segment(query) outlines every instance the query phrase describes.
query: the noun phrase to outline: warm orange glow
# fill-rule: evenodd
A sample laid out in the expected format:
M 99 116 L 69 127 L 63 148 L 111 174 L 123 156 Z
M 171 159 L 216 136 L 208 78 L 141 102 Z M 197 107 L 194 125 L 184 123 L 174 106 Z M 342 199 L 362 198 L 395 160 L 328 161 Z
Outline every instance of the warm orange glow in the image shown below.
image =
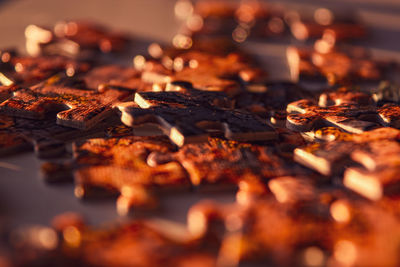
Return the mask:
M 188 217 L 187 222 L 189 232 L 195 237 L 198 238 L 204 235 L 207 230 L 208 225 L 206 216 L 203 212 L 199 211 L 193 211 L 188 213 Z
M 345 240 L 341 240 L 336 243 L 334 249 L 334 256 L 337 261 L 345 265 L 349 266 L 354 264 L 357 258 L 357 251 L 356 247 L 353 243 L 353 242 Z
M 347 203 L 343 201 L 339 200 L 333 203 L 330 208 L 330 213 L 334 220 L 341 223 L 349 222 L 351 218 L 351 215 L 349 207 Z
M 329 10 L 325 8 L 318 8 L 314 13 L 314 20 L 319 24 L 325 26 L 330 25 L 333 23 L 334 17 L 333 13 Z
M 63 236 L 65 241 L 69 246 L 74 247 L 79 247 L 79 246 L 81 242 L 81 234 L 79 230 L 76 227 L 72 226 L 67 226 L 63 231 Z
M 316 247 L 307 247 L 309 248 L 305 249 L 303 257 L 304 257 L 304 265 L 309 267 L 313 267 L 324 266 L 325 261 L 325 257 L 324 253 L 320 248 Z

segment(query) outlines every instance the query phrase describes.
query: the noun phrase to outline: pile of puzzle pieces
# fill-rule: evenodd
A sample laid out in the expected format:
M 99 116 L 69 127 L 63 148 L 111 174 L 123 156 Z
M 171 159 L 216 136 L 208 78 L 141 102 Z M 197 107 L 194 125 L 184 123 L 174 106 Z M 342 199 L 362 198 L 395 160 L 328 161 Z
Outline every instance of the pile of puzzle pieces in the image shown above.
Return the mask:
M 28 56 L 9 48 L 0 51 L 0 156 L 34 150 L 39 158 L 48 160 L 40 167 L 45 181 L 50 184 L 64 182 L 74 183 L 76 197 L 85 200 L 116 196 L 116 209 L 121 216 L 129 216 L 132 211 L 145 209 L 156 214 L 165 194 L 230 191 L 236 194 L 236 202 L 228 204 L 205 200 L 191 207 L 185 224 L 159 219 L 132 219 L 127 223 L 97 228 L 87 225 L 79 215 L 70 213 L 57 216 L 50 226 L 35 226 L 1 230 L 0 262 L 8 266 L 236 266 L 243 264 L 279 266 L 400 266 L 400 88 L 387 81 L 392 63 L 375 60 L 366 48 L 353 45 L 351 39 L 367 38 L 367 29 L 355 20 L 337 19 L 329 9 L 316 9 L 313 18 L 302 17 L 300 13 L 256 1 L 233 2 L 200 0 L 194 4 L 187 0 L 177 0 L 175 14 L 183 26 L 170 45 L 150 44 L 146 55 L 135 55 L 131 66 L 120 65 L 117 59 L 123 57 L 135 39 L 90 22 L 63 21 L 50 28 L 30 24 L 25 31 Z M 306 42 L 301 46 L 288 46 L 287 57 L 292 81 L 271 82 L 263 65 L 248 53 L 242 44 L 252 40 L 276 41 L 293 38 Z M 318 90 L 307 88 L 309 81 L 319 84 Z

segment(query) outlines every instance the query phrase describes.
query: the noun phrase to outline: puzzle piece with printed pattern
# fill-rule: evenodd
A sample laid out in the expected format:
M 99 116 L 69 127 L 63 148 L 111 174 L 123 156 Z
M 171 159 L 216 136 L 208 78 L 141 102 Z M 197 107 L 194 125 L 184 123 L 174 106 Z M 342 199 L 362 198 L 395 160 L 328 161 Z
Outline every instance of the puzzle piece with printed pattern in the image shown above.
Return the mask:
M 400 131 L 396 129 L 386 127 L 377 129 L 361 134 L 329 134 L 333 140 L 327 142 L 311 144 L 305 147 L 295 149 L 294 154 L 294 159 L 298 162 L 313 169 L 325 175 L 340 175 L 344 172 L 343 184 L 350 189 L 368 198 L 375 200 L 382 198 L 385 195 L 399 195 L 398 184 L 399 161 L 397 156 L 400 151 L 399 138 Z
M 117 65 L 106 65 L 93 68 L 92 70 L 85 74 L 82 78 L 85 82 L 87 87 L 92 89 L 96 89 L 104 87 L 113 87 L 127 90 L 138 91 L 152 91 L 152 84 L 144 82 L 141 78 L 141 72 L 134 68 L 129 67 L 125 67 Z
M 270 147 L 254 145 L 215 138 L 210 138 L 207 142 L 192 144 L 186 144 L 174 153 L 162 153 L 157 151 L 150 154 L 147 160 L 148 164 L 152 166 L 156 166 L 161 165 L 167 162 L 178 162 L 184 167 L 190 178 L 193 185 L 202 190 L 205 189 L 215 190 L 225 186 L 229 188 L 236 187 L 242 180 L 255 179 L 262 183 L 273 177 L 289 175 L 312 175 L 308 170 L 281 156 L 274 148 Z
M 237 93 L 242 82 L 247 82 L 261 80 L 265 78 L 262 70 L 252 65 L 242 54 L 235 52 L 230 53 L 226 56 L 216 55 L 208 52 L 194 51 L 189 50 L 173 56 L 172 58 L 168 57 L 164 57 L 161 62 L 149 61 L 144 64 L 142 78 L 146 82 L 164 84 L 173 81 L 184 81 L 192 83 L 195 88 L 208 91 L 223 91 L 231 95 Z
M 190 186 L 186 173 L 179 163 L 175 162 L 171 162 L 158 166 L 149 166 L 146 161 L 149 154 L 155 151 L 166 153 L 170 153 L 174 150 L 174 146 L 164 137 L 132 137 L 113 138 L 107 139 L 100 138 L 96 139 L 90 139 L 82 143 L 75 144 L 74 153 L 74 157 L 77 167 L 74 171 L 75 183 L 75 194 L 81 198 L 89 198 L 98 192 L 107 193 L 119 192 L 119 196 L 117 202 L 117 209 L 120 214 L 127 214 L 131 207 L 152 207 L 157 203 L 151 192 L 155 190 L 162 192 L 166 190 L 173 190 L 189 188 Z
M 16 153 L 21 151 L 25 151 L 31 149 L 31 145 L 29 141 L 25 137 L 19 133 L 12 130 L 14 126 L 15 122 L 12 117 L 7 116 L 3 115 L 0 115 L 0 156 L 2 156 Z
M 300 131 L 309 131 L 319 127 L 332 125 L 353 133 L 360 133 L 364 131 L 378 127 L 381 125 L 386 126 L 399 127 L 399 115 L 400 107 L 395 104 L 386 104 L 380 108 L 370 103 L 371 97 L 367 94 L 355 91 L 348 91 L 344 88 L 334 92 L 321 94 L 318 105 L 313 100 L 304 99 L 288 104 L 287 109 L 288 114 L 286 124 L 289 129 Z
M 196 93 L 206 96 L 198 101 L 199 97 L 193 98 L 189 98 L 183 93 L 181 94 L 183 101 L 177 101 L 175 97 L 176 92 L 162 92 L 158 93 L 150 92 L 142 92 L 135 95 L 135 103 L 124 103 L 117 106 L 122 113 L 121 119 L 124 124 L 131 127 L 147 123 L 156 123 L 174 143 L 180 146 L 190 142 L 206 141 L 209 134 L 206 129 L 223 134 L 228 139 L 244 141 L 251 141 L 272 140 L 278 138 L 272 127 L 264 123 L 252 114 L 241 111 L 219 108 L 203 101 L 211 99 L 208 92 L 198 92 Z M 146 99 L 146 102 L 142 102 L 141 99 Z M 173 98 L 166 95 L 173 95 Z
M 124 51 L 131 40 L 127 35 L 111 31 L 101 25 L 90 22 L 80 21 L 61 21 L 54 26 L 54 30 L 49 29 L 35 25 L 28 25 L 25 31 L 26 41 L 26 46 L 28 53 L 35 56 L 40 55 L 60 55 L 75 58 L 83 58 L 97 60 L 103 54 L 119 52 Z
M 1 62 L 0 67 L 0 84 L 8 86 L 11 85 L 26 86 L 30 86 L 42 81 L 58 73 L 64 73 L 69 76 L 72 76 L 78 73 L 83 73 L 89 70 L 91 66 L 86 62 L 69 59 L 61 56 L 39 56 L 35 57 L 19 55 L 11 50 L 6 50 L 4 51 L 0 51 Z
M 41 83 L 28 88 L 22 88 L 16 92 L 12 97 L 0 104 L 0 111 L 4 114 L 20 117 L 36 119 L 44 119 L 45 115 L 51 111 L 59 111 L 57 114 L 57 124 L 80 129 L 89 129 L 112 114 L 112 105 L 129 97 L 130 93 L 128 91 L 124 91 L 108 88 L 102 92 L 88 89 L 82 80 L 61 75 L 56 75 Z
M 373 60 L 363 48 L 337 48 L 327 51 L 320 51 L 309 48 L 294 47 L 292 46 L 287 49 L 287 59 L 292 79 L 296 81 L 315 81 L 328 82 L 331 84 L 344 84 L 356 82 L 375 82 L 384 78 L 386 63 Z
M 245 110 L 259 116 L 263 119 L 269 118 L 272 124 L 281 126 L 285 124 L 286 118 L 286 105 L 294 101 L 305 98 L 311 98 L 314 96 L 309 92 L 296 84 L 288 82 L 270 82 L 272 83 L 256 84 L 250 84 L 246 85 L 246 91 L 239 93 L 234 97 L 235 103 L 235 108 Z

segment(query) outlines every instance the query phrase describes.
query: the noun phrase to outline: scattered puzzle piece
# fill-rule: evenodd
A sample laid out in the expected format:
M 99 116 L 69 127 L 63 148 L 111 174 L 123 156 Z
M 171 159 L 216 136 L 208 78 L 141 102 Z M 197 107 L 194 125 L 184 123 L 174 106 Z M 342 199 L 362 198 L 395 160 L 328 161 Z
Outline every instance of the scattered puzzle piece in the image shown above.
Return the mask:
M 57 123 L 65 126 L 82 129 L 89 129 L 112 113 L 112 105 L 129 97 L 130 92 L 112 89 L 108 88 L 102 92 L 90 90 L 86 89 L 81 80 L 75 78 L 65 77 L 57 75 L 37 85 L 27 88 L 23 88 L 14 93 L 12 97 L 0 104 L 0 109 L 3 113 L 20 117 L 36 119 L 43 119 L 46 113 L 51 111 L 64 110 L 57 113 Z
M 130 41 L 128 36 L 120 33 L 113 32 L 95 23 L 79 21 L 63 21 L 57 23 L 54 27 L 54 31 L 35 25 L 30 25 L 25 29 L 26 42 L 26 46 L 28 53 L 34 56 L 41 55 L 60 55 L 75 58 L 84 58 L 98 60 L 98 56 L 104 53 L 117 52 L 123 51 L 127 46 Z
M 0 156 L 12 154 L 18 152 L 28 150 L 31 148 L 31 144 L 24 137 L 24 136 L 18 133 L 11 131 L 10 128 L 14 127 L 14 122 L 13 118 L 7 116 L 1 115 L 0 118 Z
M 163 92 L 163 103 L 157 102 L 156 93 L 144 93 L 146 92 L 135 95 L 135 101 L 141 107 L 139 108 L 133 103 L 124 103 L 117 106 L 122 113 L 121 121 L 125 124 L 130 127 L 146 123 L 154 123 L 160 126 L 165 133 L 178 147 L 190 142 L 206 141 L 209 134 L 204 128 L 223 133 L 226 138 L 234 140 L 246 141 L 267 140 L 272 140 L 277 138 L 273 128 L 262 122 L 251 114 L 240 111 L 216 108 L 210 105 L 206 106 L 199 106 L 195 99 L 184 103 L 177 103 L 175 98 L 167 98 L 168 92 Z M 145 106 L 139 99 L 139 95 L 141 100 L 146 95 L 146 101 Z M 149 98 L 155 100 L 154 104 L 150 103 Z M 183 99 L 187 99 L 186 95 L 182 94 Z M 174 91 L 170 95 L 177 95 Z
M 305 98 L 312 98 L 312 94 L 301 87 L 295 84 L 288 82 L 272 82 L 274 83 L 256 84 L 250 84 L 246 86 L 246 91 L 240 93 L 234 97 L 235 101 L 235 108 L 242 109 L 257 115 L 263 119 L 269 118 L 274 125 L 280 126 L 284 126 L 286 119 L 286 105 L 294 101 Z
M 399 131 L 392 128 L 381 128 L 358 135 L 338 134 L 333 137 L 334 141 L 312 144 L 302 148 L 297 148 L 294 152 L 296 161 L 316 170 L 325 175 L 340 174 L 345 170 L 343 184 L 347 187 L 355 191 L 368 198 L 375 200 L 382 198 L 383 195 L 387 194 L 391 195 L 398 194 L 398 183 L 397 179 L 398 167 L 398 161 L 397 156 L 400 150 L 399 142 Z M 355 167 L 347 167 L 355 164 L 355 162 L 359 163 L 365 168 Z
M 158 152 L 154 152 L 149 155 L 147 162 L 152 166 L 157 166 L 166 162 L 178 161 L 184 167 L 190 178 L 193 185 L 203 189 L 217 190 L 220 187 L 226 186 L 230 187 L 235 186 L 243 180 L 254 179 L 263 182 L 271 178 L 280 176 L 289 175 L 310 174 L 308 171 L 295 164 L 289 159 L 285 159 L 278 154 L 273 148 L 269 147 L 259 146 L 231 141 L 227 141 L 216 138 L 209 138 L 208 142 L 192 144 L 187 144 L 180 148 L 176 153 L 170 154 L 165 154 Z
M 88 71 L 90 67 L 89 63 L 72 60 L 59 56 L 41 56 L 35 57 L 25 56 L 21 56 L 14 52 L 7 50 L 0 52 L 1 61 L 0 74 L 0 84 L 8 86 L 11 85 L 26 86 L 30 86 L 42 81 L 58 73 L 64 73 L 68 76 L 72 76 L 78 73 L 82 73 Z
M 189 187 L 189 182 L 183 169 L 179 163 L 171 162 L 158 166 L 148 166 L 146 162 L 149 154 L 155 151 L 166 153 L 172 151 L 173 147 L 167 139 L 162 137 L 125 137 L 121 138 L 101 139 L 90 139 L 80 144 L 75 145 L 74 153 L 75 157 L 75 161 L 78 167 L 75 171 L 75 194 L 81 198 L 87 198 L 97 189 L 103 189 L 103 191 L 118 191 L 120 195 L 117 201 L 117 208 L 120 214 L 127 214 L 132 206 L 138 207 L 145 206 L 151 206 L 155 204 L 155 200 L 149 190 L 153 189 L 161 191 L 168 189 L 180 189 Z
M 262 70 L 253 66 L 242 54 L 235 52 L 224 55 L 213 54 L 208 52 L 194 51 L 189 50 L 178 54 L 173 54 L 162 58 L 161 64 L 154 61 L 149 61 L 144 64 L 142 78 L 146 82 L 164 84 L 174 81 L 184 81 L 192 83 L 195 88 L 208 91 L 223 91 L 231 95 L 237 93 L 240 88 L 240 81 L 247 82 L 261 80 L 265 77 Z
M 87 87 L 93 89 L 97 89 L 103 87 L 113 87 L 127 90 L 140 91 L 152 91 L 152 85 L 144 82 L 141 78 L 141 72 L 133 68 L 116 65 L 106 65 L 94 68 L 83 76 L 83 80 L 85 81 Z
M 387 126 L 398 127 L 399 123 L 399 106 L 394 104 L 387 104 L 379 108 L 370 104 L 371 98 L 366 94 L 359 92 L 348 91 L 342 88 L 337 91 L 321 95 L 317 106 L 314 101 L 306 99 L 301 100 L 288 104 L 287 109 L 288 114 L 286 126 L 290 129 L 300 131 L 308 131 L 323 126 L 333 125 L 353 133 L 360 133 L 373 128 L 379 127 L 379 125 Z
M 327 51 L 320 51 L 309 48 L 301 48 L 292 46 L 287 49 L 287 58 L 292 79 L 296 81 L 308 80 L 311 81 L 327 81 L 332 84 L 339 83 L 345 83 L 369 81 L 377 81 L 383 77 L 384 73 L 383 69 L 385 64 L 372 60 L 370 56 L 361 48 L 348 49 L 346 48 L 341 49 L 339 48 Z

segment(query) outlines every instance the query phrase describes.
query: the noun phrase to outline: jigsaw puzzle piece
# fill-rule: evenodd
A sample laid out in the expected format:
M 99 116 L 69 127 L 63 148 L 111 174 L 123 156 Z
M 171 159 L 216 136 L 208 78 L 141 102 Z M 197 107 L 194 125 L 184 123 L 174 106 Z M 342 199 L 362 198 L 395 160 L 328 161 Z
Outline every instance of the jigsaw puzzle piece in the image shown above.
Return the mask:
M 231 188 L 235 187 L 243 181 L 252 180 L 264 181 L 277 176 L 296 174 L 304 174 L 308 172 L 295 164 L 288 164 L 289 160 L 282 157 L 272 148 L 271 148 L 232 141 L 228 141 L 216 138 L 209 138 L 208 142 L 192 144 L 187 144 L 180 148 L 176 153 L 170 154 L 165 154 L 157 152 L 151 153 L 147 159 L 148 165 L 155 166 L 161 165 L 167 162 L 177 161 L 184 167 L 190 178 L 192 184 L 201 190 L 214 190 L 226 187 Z
M 160 61 L 151 60 L 145 61 L 140 68 L 143 69 L 142 79 L 147 82 L 158 84 L 164 87 L 166 83 L 174 81 L 184 81 L 192 83 L 193 87 L 203 90 L 210 91 L 223 91 L 231 95 L 235 94 L 239 91 L 241 83 L 263 80 L 265 76 L 263 71 L 257 67 L 241 53 L 236 51 L 225 55 L 214 54 L 209 52 L 191 50 L 185 51 L 175 53 L 171 53 L 171 55 L 163 56 Z
M 90 139 L 80 144 L 75 144 L 74 153 L 75 161 L 78 167 L 74 172 L 76 188 L 74 193 L 81 198 L 88 198 L 97 191 L 120 192 L 117 202 L 117 209 L 120 214 L 127 214 L 131 207 L 145 207 L 153 206 L 157 203 L 151 193 L 152 190 L 164 191 L 169 189 L 174 190 L 188 188 L 189 184 L 184 170 L 177 162 L 171 162 L 158 166 L 149 166 L 146 161 L 149 154 L 155 151 L 165 153 L 173 151 L 173 147 L 169 141 L 163 137 L 124 137 L 120 138 L 102 139 Z
M 248 111 L 264 119 L 269 119 L 271 123 L 277 126 L 284 126 L 286 121 L 286 105 L 294 101 L 305 98 L 311 98 L 314 96 L 308 91 L 296 84 L 288 82 L 269 82 L 271 83 L 257 84 L 248 84 L 245 91 L 238 94 L 234 97 L 235 103 L 235 108 Z
M 399 130 L 392 128 L 380 128 L 360 134 L 336 134 L 332 136 L 332 131 L 329 131 L 322 140 L 327 139 L 326 136 L 330 135 L 329 142 L 316 143 L 300 148 L 296 148 L 294 151 L 294 159 L 298 162 L 318 171 L 322 174 L 327 175 L 337 175 L 344 171 L 345 166 L 354 165 L 354 160 L 363 164 L 367 164 L 370 171 L 374 170 L 372 167 L 380 164 L 386 168 L 390 168 L 391 166 L 389 158 L 387 164 L 382 162 L 383 158 L 376 157 L 373 159 L 369 156 L 364 156 L 365 163 L 361 162 L 361 156 L 366 154 L 359 151 L 368 151 L 368 147 L 373 144 L 382 149 L 382 154 L 385 151 L 390 151 L 391 147 L 395 148 L 398 147 L 399 135 Z M 379 149 L 374 150 L 379 156 Z
M 106 65 L 94 68 L 83 76 L 83 80 L 85 81 L 87 88 L 95 89 L 109 87 L 113 87 L 127 90 L 138 91 L 152 91 L 152 85 L 143 81 L 141 78 L 141 72 L 135 69 L 135 68 L 119 66 L 120 65 Z
M 286 124 L 289 129 L 300 131 L 308 131 L 325 126 L 333 125 L 337 127 L 352 133 L 361 133 L 368 130 L 382 126 L 388 126 L 397 127 L 398 123 L 398 106 L 395 104 L 387 104 L 382 107 L 376 107 L 372 101 L 372 97 L 368 94 L 342 87 L 335 91 L 321 94 L 319 98 L 319 102 L 317 105 L 313 100 L 307 99 L 299 100 L 288 104 L 287 109 L 288 114 Z
M 154 123 L 160 126 L 165 133 L 176 145 L 181 146 L 190 142 L 194 142 L 205 141 L 209 135 L 208 130 L 216 131 L 224 134 L 225 138 L 241 141 L 249 141 L 272 140 L 277 138 L 276 134 L 273 128 L 262 122 L 257 118 L 250 114 L 238 111 L 210 107 L 196 106 L 179 107 L 169 106 L 158 106 L 139 108 L 133 103 L 125 103 L 117 106 L 122 113 L 121 121 L 125 124 L 132 127 L 146 123 Z
M 22 135 L 12 130 L 14 126 L 15 122 L 13 118 L 5 115 L 1 115 L 0 118 L 0 156 L 2 156 L 16 153 L 21 151 L 25 151 L 31 149 L 32 147 L 29 141 Z
M 91 66 L 89 63 L 83 61 L 68 59 L 61 56 L 39 56 L 35 57 L 18 55 L 18 53 L 11 50 L 5 50 L 0 52 L 0 56 L 2 59 L 0 70 L 0 84 L 7 86 L 15 85 L 24 87 L 36 84 L 58 73 L 63 73 L 68 76 L 73 76 L 79 73 L 83 73 L 89 70 Z
M 30 25 L 25 29 L 26 43 L 26 47 L 29 54 L 34 56 L 43 55 L 60 55 L 75 58 L 82 58 L 98 60 L 95 56 L 99 57 L 103 54 L 121 52 L 125 50 L 131 39 L 124 34 L 111 31 L 101 25 L 90 22 L 78 21 L 61 21 L 56 24 L 53 30 L 35 25 Z
M 383 78 L 385 73 L 384 71 L 386 63 L 373 60 L 368 53 L 362 48 L 358 48 L 336 47 L 325 40 L 318 41 L 323 44 L 318 46 L 316 42 L 315 48 L 297 47 L 290 46 L 287 50 L 287 59 L 292 79 L 296 81 L 301 81 L 328 82 L 331 84 L 345 84 L 355 82 L 375 82 Z
M 80 129 L 89 129 L 112 114 L 112 105 L 129 97 L 130 93 L 126 91 L 122 91 L 108 88 L 101 92 L 86 89 L 84 83 L 79 79 L 57 75 L 37 85 L 31 87 L 18 90 L 12 97 L 0 104 L 0 110 L 4 113 L 19 117 L 38 119 L 43 119 L 48 112 L 53 111 L 59 111 L 57 114 L 57 124 Z

